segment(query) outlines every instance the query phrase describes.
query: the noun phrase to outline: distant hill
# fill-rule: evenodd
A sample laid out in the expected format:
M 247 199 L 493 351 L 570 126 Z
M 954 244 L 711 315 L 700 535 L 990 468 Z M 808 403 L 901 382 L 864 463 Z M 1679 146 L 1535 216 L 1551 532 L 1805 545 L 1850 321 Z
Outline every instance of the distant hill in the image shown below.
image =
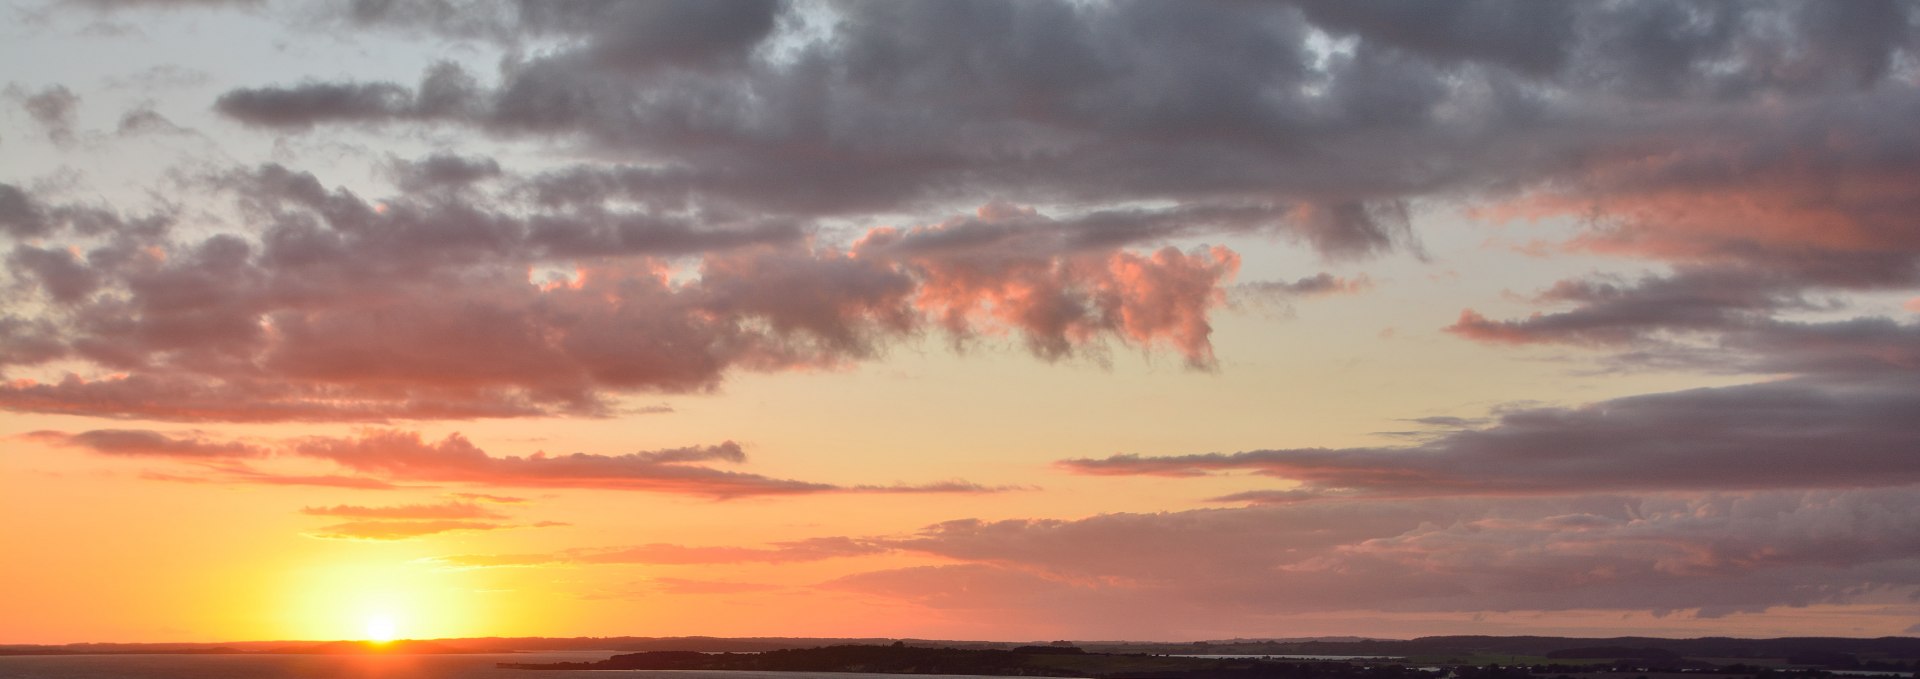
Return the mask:
M 1556 650 L 1546 653 L 1545 657 L 1551 659 L 1631 659 L 1678 660 L 1682 656 L 1670 650 L 1644 647 L 1634 648 L 1619 646 L 1599 646 Z

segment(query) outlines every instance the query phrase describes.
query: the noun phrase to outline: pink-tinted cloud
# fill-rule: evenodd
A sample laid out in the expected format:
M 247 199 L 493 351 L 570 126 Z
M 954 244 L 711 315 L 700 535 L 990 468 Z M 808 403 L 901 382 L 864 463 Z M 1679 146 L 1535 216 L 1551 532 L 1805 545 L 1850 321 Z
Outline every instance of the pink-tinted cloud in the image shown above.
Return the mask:
M 257 240 L 232 233 L 181 241 L 113 214 L 96 218 L 141 236 L 87 252 L 83 262 L 65 251 L 16 251 L 50 303 L 43 314 L 0 320 L 0 368 L 69 360 L 96 370 L 49 381 L 23 377 L 0 383 L 0 407 L 18 411 L 186 421 L 374 421 L 543 415 L 606 416 L 626 412 L 617 397 L 629 393 L 711 391 L 730 373 L 835 367 L 880 356 L 888 346 L 938 326 L 958 338 L 1013 332 L 1041 356 L 1052 360 L 1113 343 L 1179 352 L 1195 368 L 1213 364 L 1208 314 L 1225 300 L 1221 285 L 1237 270 L 1238 256 L 1223 248 L 1141 254 L 1121 249 L 1136 239 L 1078 244 L 1071 236 L 1110 222 L 1139 224 L 1150 240 L 1178 219 L 1239 219 L 1214 215 L 1102 215 L 1061 223 L 1035 217 L 998 233 L 1021 243 L 1050 243 L 1040 251 L 1006 244 L 983 251 L 923 247 L 931 232 L 1000 228 L 981 219 L 911 231 L 905 244 L 893 229 L 875 230 L 851 252 L 811 242 L 799 228 L 749 224 L 691 225 L 681 216 L 566 213 L 531 218 L 518 214 L 507 196 L 448 203 L 432 187 L 375 203 L 275 165 L 209 179 L 268 218 Z M 535 270 L 564 264 L 575 271 L 571 277 L 540 279 Z M 72 217 L 47 228 L 78 239 Z
M 294 446 L 300 455 L 330 460 L 357 471 L 413 481 L 477 483 L 498 486 L 637 490 L 705 495 L 717 498 L 817 492 L 833 489 L 831 485 L 778 479 L 684 464 L 692 460 L 741 459 L 739 445 L 729 442 L 716 446 L 652 451 L 614 456 L 583 454 L 494 458 L 458 434 L 430 444 L 414 432 L 370 431 L 357 438 L 312 438 Z
M 662 593 L 678 595 L 709 595 L 775 591 L 786 589 L 784 586 L 762 583 L 674 578 L 653 578 L 649 582 Z
M 753 496 L 848 492 L 918 493 L 933 492 L 983 493 L 1004 490 L 962 482 L 944 482 L 925 485 L 851 486 L 773 478 L 755 474 L 722 470 L 696 464 L 707 462 L 744 462 L 745 454 L 737 443 L 636 452 L 622 455 L 574 454 L 493 457 L 457 433 L 430 444 L 416 432 L 371 429 L 354 438 L 311 437 L 294 443 L 290 449 L 299 455 L 333 461 L 351 470 L 397 480 L 436 483 L 466 483 L 508 487 L 545 488 L 583 488 L 671 493 L 726 499 Z
M 1864 107 L 1842 114 L 1842 119 L 1799 129 L 1779 130 L 1778 121 L 1741 117 L 1729 122 L 1732 129 L 1770 127 L 1779 138 L 1764 141 L 1709 138 L 1659 149 L 1636 149 L 1599 153 L 1558 182 L 1487 212 L 1493 216 L 1602 215 L 1601 227 L 1575 242 L 1575 246 L 1608 253 L 1647 255 L 1672 260 L 1747 259 L 1786 252 L 1871 254 L 1884 251 L 1915 252 L 1920 243 L 1904 225 L 1904 214 L 1915 207 L 1910 185 L 1920 178 L 1920 170 L 1904 152 L 1884 153 L 1877 144 L 1905 149 L 1911 143 L 1880 124 L 1887 111 Z M 1828 126 L 1853 125 L 1846 130 Z
M 198 469 L 190 473 L 146 471 L 143 478 L 177 482 L 320 486 L 383 490 L 404 487 L 395 482 L 419 484 L 455 483 L 528 488 L 585 488 L 670 493 L 725 499 L 751 496 L 838 493 L 919 494 L 936 493 L 990 493 L 1024 489 L 1020 487 L 992 487 L 960 480 L 915 484 L 868 484 L 842 485 L 775 478 L 708 467 L 712 463 L 745 463 L 745 451 L 736 443 L 653 450 L 617 455 L 575 454 L 493 457 L 458 433 L 436 442 L 425 441 L 418 432 L 368 430 L 355 437 L 307 437 L 269 446 L 211 439 L 200 435 L 177 436 L 146 430 L 95 430 L 76 434 L 54 431 L 32 431 L 21 438 L 112 455 L 154 457 L 194 462 Z M 449 494 L 457 500 L 433 505 L 308 507 L 306 513 L 371 518 L 498 518 L 497 513 L 480 505 L 526 503 L 524 498 L 484 493 L 460 492 Z M 263 458 L 276 454 L 328 460 L 356 473 L 352 475 L 292 474 L 253 466 L 235 458 Z
M 546 412 L 543 408 L 513 394 L 488 393 L 419 395 L 410 393 L 369 394 L 323 387 L 306 388 L 285 384 L 268 385 L 252 380 L 203 375 L 115 375 L 92 380 L 70 373 L 61 380 L 49 383 L 23 377 L 0 385 L 0 406 L 14 411 L 58 414 L 127 417 L 180 422 L 385 421 L 392 419 L 470 419 L 486 417 L 522 417 Z M 328 395 L 345 396 L 336 401 Z
M 229 463 L 217 465 L 203 465 L 202 472 L 183 474 L 148 470 L 141 472 L 140 477 L 149 480 L 203 484 L 244 484 L 278 486 L 309 486 L 369 490 L 392 490 L 418 487 L 400 485 L 370 477 L 323 474 L 287 474 L 263 471 L 246 465 Z
M 103 429 L 74 433 L 51 431 L 37 431 L 24 434 L 22 438 L 68 447 L 80 448 L 107 455 L 189 459 L 254 458 L 266 455 L 267 449 L 260 446 L 237 442 L 212 440 L 197 435 L 175 436 L 151 430 Z
M 694 546 L 660 543 L 626 547 L 569 550 L 546 554 L 476 554 L 435 557 L 434 562 L 462 568 L 514 567 L 563 565 L 646 564 L 671 565 L 750 563 L 793 563 L 881 554 L 894 549 L 873 540 L 842 537 L 823 537 L 776 543 L 768 547 Z
M 913 304 L 958 338 L 965 338 L 981 327 L 1018 329 L 1036 355 L 1053 358 L 1071 355 L 1075 349 L 1107 334 L 1143 348 L 1163 343 L 1181 353 L 1192 367 L 1208 367 L 1214 363 L 1207 312 L 1225 302 L 1222 284 L 1238 271 L 1239 255 L 1221 246 L 1187 253 L 1168 247 L 1146 256 L 1123 252 L 1062 256 L 1009 256 L 1005 237 L 977 240 L 965 232 L 989 229 L 997 220 L 1034 218 L 1002 205 L 981 209 L 981 219 L 954 222 L 901 232 L 883 228 L 869 233 L 855 248 L 864 258 L 903 252 L 907 263 L 922 281 Z

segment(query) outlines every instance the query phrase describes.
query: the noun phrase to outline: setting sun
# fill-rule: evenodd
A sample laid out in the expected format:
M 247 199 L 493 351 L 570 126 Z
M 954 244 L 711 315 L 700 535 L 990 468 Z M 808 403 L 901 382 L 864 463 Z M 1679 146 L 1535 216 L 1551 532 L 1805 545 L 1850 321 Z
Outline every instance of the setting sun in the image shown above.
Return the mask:
M 390 617 L 380 616 L 368 619 L 366 626 L 367 640 L 380 643 L 392 641 L 396 635 L 396 625 Z

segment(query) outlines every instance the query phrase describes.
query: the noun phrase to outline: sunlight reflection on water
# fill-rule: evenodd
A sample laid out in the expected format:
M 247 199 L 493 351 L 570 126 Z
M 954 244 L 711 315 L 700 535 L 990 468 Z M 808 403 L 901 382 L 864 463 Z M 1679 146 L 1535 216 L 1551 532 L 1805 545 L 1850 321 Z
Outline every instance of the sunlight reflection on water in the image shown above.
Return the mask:
M 122 655 L 0 656 L 0 679 L 551 679 L 570 676 L 574 679 L 608 679 L 610 675 L 672 679 L 899 679 L 900 675 L 853 673 L 628 670 L 599 671 L 586 674 L 568 671 L 497 670 L 495 663 L 583 662 L 604 659 L 623 651 L 561 651 L 512 654 L 409 655 Z M 914 679 L 939 679 L 950 675 L 915 675 Z

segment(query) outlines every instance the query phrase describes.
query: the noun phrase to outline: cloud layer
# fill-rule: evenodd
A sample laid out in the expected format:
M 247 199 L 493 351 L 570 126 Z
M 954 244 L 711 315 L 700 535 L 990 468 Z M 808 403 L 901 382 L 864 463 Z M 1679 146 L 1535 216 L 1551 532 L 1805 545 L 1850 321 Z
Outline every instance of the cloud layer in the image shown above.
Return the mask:
M 745 497 L 843 493 L 898 494 L 949 493 L 995 493 L 1014 489 L 954 480 L 914 485 L 842 485 L 777 478 L 710 467 L 711 463 L 745 463 L 743 447 L 734 442 L 610 455 L 579 453 L 494 457 L 457 432 L 432 443 L 417 432 L 371 429 L 350 437 L 308 437 L 262 445 L 212 441 L 147 430 L 98 430 L 76 433 L 37 431 L 22 438 L 109 455 L 165 458 L 196 463 L 197 472 L 188 474 L 148 471 L 146 478 L 171 481 L 324 486 L 380 490 L 448 483 L 485 487 L 618 490 L 687 495 L 722 500 Z M 308 514 L 373 519 L 426 518 L 439 519 L 498 518 L 478 502 L 510 504 L 523 499 L 482 493 L 462 493 L 460 503 L 390 507 L 342 506 L 306 509 Z M 353 475 L 314 475 L 265 470 L 234 458 L 313 458 L 330 462 Z

